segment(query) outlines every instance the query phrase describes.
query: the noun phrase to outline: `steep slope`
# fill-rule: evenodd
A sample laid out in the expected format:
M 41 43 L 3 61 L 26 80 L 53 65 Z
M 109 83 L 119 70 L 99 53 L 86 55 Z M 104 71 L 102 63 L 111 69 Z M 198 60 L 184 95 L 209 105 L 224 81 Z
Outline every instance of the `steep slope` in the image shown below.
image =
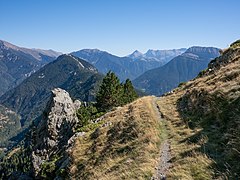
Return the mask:
M 184 82 L 189 80 L 193 78 L 202 70 L 206 68 L 208 64 L 211 60 L 219 55 L 219 49 L 215 48 L 197 47 L 190 47 L 186 52 L 181 55 L 176 57 L 164 66 L 154 69 L 148 71 L 134 80 L 133 83 L 136 88 L 143 89 L 147 93 L 156 95 L 160 95 L 171 90 L 177 86 L 180 82 Z
M 133 53 L 128 56 L 129 57 L 135 60 L 153 61 L 156 61 L 161 62 L 162 65 L 166 64 L 168 62 L 172 59 L 179 55 L 180 55 L 186 51 L 188 49 L 182 48 L 181 49 L 163 50 L 155 50 L 149 49 L 146 53 L 142 54 L 141 52 L 137 51 L 137 50 L 133 52 Z M 154 68 L 156 68 L 155 66 Z
M 97 72 L 97 71 L 93 66 L 86 62 L 73 56 L 69 55 L 61 55 L 54 61 L 48 64 L 32 75 L 23 81 L 20 85 L 3 95 L 0 99 L 1 104 L 11 109 L 21 116 L 22 130 L 29 126 L 33 120 L 41 114 L 50 96 L 52 89 L 58 87 L 62 88 L 69 91 L 72 97 L 76 99 L 80 99 L 84 101 L 90 101 L 94 99 L 95 95 L 96 89 L 101 80 L 103 76 Z
M 2 147 L 6 147 L 5 141 L 11 137 L 17 134 L 17 131 L 20 130 L 21 126 L 20 122 L 20 118 L 16 113 L 5 107 L 1 105 L 0 106 L 0 155 L 1 153 L 1 149 Z M 9 142 L 10 144 L 12 143 L 10 142 Z M 3 148 L 2 151 L 4 150 Z
M 172 158 L 172 167 L 168 173 L 170 179 L 240 179 L 240 168 L 239 164 L 240 158 L 240 113 L 239 109 L 240 101 L 240 46 L 235 45 L 224 51 L 222 55 L 209 63 L 208 68 L 199 74 L 197 78 L 182 85 L 166 96 L 159 98 L 158 102 L 162 115 L 167 121 L 170 135 Z
M 106 73 L 110 70 L 116 73 L 117 75 L 120 79 L 122 81 L 126 80 L 128 78 L 133 79 L 150 69 L 163 65 L 162 61 L 157 61 L 153 59 L 147 61 L 144 59 L 145 60 L 138 59 L 138 60 L 130 58 L 131 57 L 119 57 L 108 53 L 104 51 L 102 51 L 95 49 L 85 49 L 75 52 L 72 53 L 72 54 L 89 62 L 95 66 L 99 71 L 105 74 Z
M 52 50 L 30 49 L 19 47 L 4 41 L 0 41 L 0 85 L 1 83 L 0 92 L 0 96 L 8 90 L 14 87 L 19 84 L 26 78 L 31 74 L 39 69 L 44 65 L 56 59 L 61 53 L 56 52 Z

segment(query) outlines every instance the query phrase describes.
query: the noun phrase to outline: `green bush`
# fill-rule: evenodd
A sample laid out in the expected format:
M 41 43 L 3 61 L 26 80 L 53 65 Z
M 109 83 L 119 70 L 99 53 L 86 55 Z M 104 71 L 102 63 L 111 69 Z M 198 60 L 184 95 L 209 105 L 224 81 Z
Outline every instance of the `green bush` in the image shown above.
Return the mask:
M 85 107 L 86 106 L 82 106 L 78 109 L 77 114 L 77 116 L 79 120 L 78 126 L 81 127 L 88 125 L 90 120 L 93 119 L 95 119 L 99 114 L 98 110 L 97 109 L 94 105 L 90 104 L 92 105 L 89 105 Z

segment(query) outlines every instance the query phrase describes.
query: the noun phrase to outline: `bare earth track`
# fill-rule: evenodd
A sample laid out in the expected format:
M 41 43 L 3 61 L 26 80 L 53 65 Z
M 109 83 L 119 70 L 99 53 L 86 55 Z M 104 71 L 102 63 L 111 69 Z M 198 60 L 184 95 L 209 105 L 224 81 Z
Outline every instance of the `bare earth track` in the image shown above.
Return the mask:
M 158 115 L 159 119 L 162 123 L 162 127 L 165 132 L 163 132 L 163 141 L 160 150 L 160 156 L 159 158 L 157 167 L 155 169 L 155 174 L 152 178 L 152 180 L 162 180 L 166 179 L 166 174 L 169 169 L 171 166 L 170 160 L 171 158 L 170 147 L 170 143 L 168 139 L 167 140 L 166 126 L 164 125 L 164 121 L 166 121 L 164 118 L 163 114 L 161 113 L 160 108 L 157 104 L 157 102 L 156 104 L 157 98 L 154 98 L 153 101 L 153 106 Z

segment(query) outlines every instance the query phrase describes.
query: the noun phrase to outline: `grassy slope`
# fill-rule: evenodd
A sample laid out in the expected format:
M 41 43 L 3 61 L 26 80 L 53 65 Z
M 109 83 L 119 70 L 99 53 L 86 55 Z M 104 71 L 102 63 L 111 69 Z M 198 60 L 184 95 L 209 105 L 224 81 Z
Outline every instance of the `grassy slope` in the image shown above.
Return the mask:
M 205 155 L 194 150 L 201 146 L 196 143 L 189 143 L 184 141 L 196 133 L 201 130 L 199 129 L 192 130 L 186 126 L 185 122 L 181 119 L 179 113 L 177 109 L 177 105 L 176 103 L 178 99 L 182 94 L 180 93 L 178 94 L 160 98 L 158 102 L 157 102 L 165 119 L 167 120 L 167 126 L 169 130 L 169 138 L 171 143 L 172 163 L 172 167 L 169 172 L 168 176 L 171 179 L 211 179 L 213 173 L 210 167 L 213 162 Z
M 240 112 L 239 108 L 240 102 L 240 60 L 237 52 L 231 62 L 213 73 L 193 80 L 175 90 L 173 94 L 159 98 L 158 104 L 166 120 L 168 120 L 168 127 L 171 133 L 170 138 L 172 142 L 172 168 L 169 172 L 170 179 L 213 179 L 218 178 L 222 179 L 226 178 L 235 179 L 239 179 L 240 165 L 239 167 L 240 155 Z
M 153 107 L 153 97 L 144 97 L 129 104 L 105 115 L 103 121 L 108 123 L 110 125 L 101 127 L 92 132 L 87 133 L 84 137 L 80 137 L 77 141 L 71 155 L 73 162 L 70 168 L 71 177 L 78 179 L 144 179 L 149 178 L 153 175 L 159 153 L 159 149 L 161 142 L 161 137 L 160 135 L 162 126 L 159 120 L 158 114 Z

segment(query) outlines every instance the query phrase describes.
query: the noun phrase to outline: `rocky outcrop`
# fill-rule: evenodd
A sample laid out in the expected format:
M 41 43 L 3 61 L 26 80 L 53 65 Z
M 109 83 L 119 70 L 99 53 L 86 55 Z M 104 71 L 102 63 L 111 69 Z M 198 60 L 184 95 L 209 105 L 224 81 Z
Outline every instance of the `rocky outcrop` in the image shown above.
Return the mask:
M 41 169 L 42 164 L 47 161 L 51 159 L 51 157 L 57 154 L 61 151 L 64 151 L 64 147 L 68 144 L 68 140 L 71 138 L 74 133 L 74 127 L 78 120 L 76 114 L 76 110 L 81 104 L 79 101 L 73 102 L 69 95 L 69 93 L 59 88 L 55 88 L 57 89 L 52 90 L 52 96 L 44 112 L 41 120 L 36 131 L 35 132 L 36 136 L 34 142 L 33 141 L 34 146 L 32 154 L 34 171 L 35 171 L 35 176 L 37 176 Z

